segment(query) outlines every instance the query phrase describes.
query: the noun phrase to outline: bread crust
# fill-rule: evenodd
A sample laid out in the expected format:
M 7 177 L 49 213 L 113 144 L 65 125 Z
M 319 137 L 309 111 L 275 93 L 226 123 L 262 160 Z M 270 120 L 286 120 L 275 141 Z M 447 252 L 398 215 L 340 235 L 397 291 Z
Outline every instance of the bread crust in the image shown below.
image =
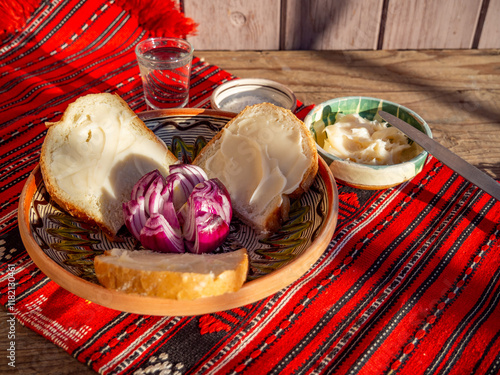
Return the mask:
M 290 110 L 279 107 L 269 103 L 263 103 L 247 107 L 235 117 L 228 122 L 205 146 L 192 163 L 205 169 L 205 162 L 217 148 L 224 131 L 240 118 L 260 106 L 264 105 L 269 106 L 272 110 L 280 112 L 286 115 L 288 120 L 294 121 L 295 126 L 301 131 L 303 142 L 303 149 L 308 152 L 307 156 L 311 159 L 309 165 L 305 171 L 302 180 L 297 188 L 291 194 L 282 194 L 281 204 L 274 204 L 273 209 L 269 211 L 262 222 L 257 222 L 248 216 L 244 210 L 239 209 L 238 202 L 233 202 L 233 206 L 234 214 L 243 222 L 253 228 L 258 236 L 263 237 L 276 232 L 288 218 L 290 207 L 290 199 L 298 199 L 308 190 L 315 180 L 318 170 L 318 155 L 315 142 L 312 136 L 304 123 L 293 114 Z M 213 171 L 215 177 L 217 177 L 217 172 Z

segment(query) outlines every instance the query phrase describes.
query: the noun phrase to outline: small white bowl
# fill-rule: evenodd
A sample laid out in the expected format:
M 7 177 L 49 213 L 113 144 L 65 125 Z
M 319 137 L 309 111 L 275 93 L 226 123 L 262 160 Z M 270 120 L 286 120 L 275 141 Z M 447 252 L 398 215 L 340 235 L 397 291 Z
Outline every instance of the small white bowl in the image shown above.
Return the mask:
M 236 113 L 238 113 L 247 106 L 264 102 L 268 102 L 290 110 L 293 112 L 296 108 L 296 98 L 292 90 L 280 83 L 265 79 L 257 79 L 250 78 L 246 79 L 237 79 L 226 82 L 214 90 L 211 97 L 211 106 L 213 109 Z
M 369 120 L 373 119 L 380 109 L 385 111 L 405 121 L 432 138 L 432 133 L 427 123 L 415 112 L 401 105 L 386 100 L 368 97 L 354 96 L 356 97 L 344 97 L 330 100 L 317 105 L 306 117 L 304 121 L 315 139 L 318 151 L 321 156 L 328 164 L 336 180 L 356 188 L 370 190 L 383 189 L 395 186 L 409 180 L 421 172 L 428 155 L 427 151 L 423 150 L 415 157 L 402 163 L 390 165 L 374 165 L 362 164 L 340 158 L 328 152 L 323 149 L 325 137 L 324 132 L 325 127 L 334 125 L 337 113 L 350 114 L 356 113 Z

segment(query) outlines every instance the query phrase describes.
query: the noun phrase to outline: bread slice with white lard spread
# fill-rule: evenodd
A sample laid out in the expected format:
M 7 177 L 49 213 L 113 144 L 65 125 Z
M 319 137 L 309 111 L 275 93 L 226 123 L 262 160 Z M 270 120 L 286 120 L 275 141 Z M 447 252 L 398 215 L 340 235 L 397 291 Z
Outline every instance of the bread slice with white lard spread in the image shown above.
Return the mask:
M 318 156 L 315 141 L 304 123 L 289 110 L 267 103 L 262 103 L 247 107 L 223 127 L 202 150 L 192 163 L 203 168 L 210 178 L 218 178 L 226 187 L 230 194 L 234 212 L 243 222 L 250 226 L 261 236 L 265 236 L 276 231 L 288 217 L 290 206 L 289 198 L 299 198 L 312 185 L 318 170 Z
M 120 96 L 107 93 L 85 95 L 68 106 L 59 122 L 47 123 L 48 131 L 41 150 L 40 166 L 45 186 L 52 199 L 62 208 L 72 215 L 90 223 L 97 224 L 109 238 L 115 238 L 118 231 L 124 224 L 122 209 L 122 203 L 129 200 L 133 186 L 145 174 L 157 168 L 166 177 L 170 165 L 179 161 L 163 142 L 144 124 Z

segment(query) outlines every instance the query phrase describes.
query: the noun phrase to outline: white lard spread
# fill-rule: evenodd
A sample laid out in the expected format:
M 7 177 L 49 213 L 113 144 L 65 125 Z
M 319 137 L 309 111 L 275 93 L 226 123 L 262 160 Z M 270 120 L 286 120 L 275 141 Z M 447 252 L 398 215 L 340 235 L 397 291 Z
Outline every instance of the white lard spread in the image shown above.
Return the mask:
M 280 123 L 279 115 L 275 118 L 270 118 L 268 114 L 255 114 L 250 118 L 241 118 L 234 121 L 232 125 L 224 130 L 219 140 L 221 144 L 219 149 L 208 159 L 206 165 L 208 170 L 217 172 L 219 178 L 226 187 L 233 201 L 242 202 L 246 209 L 257 215 L 263 213 L 270 202 L 277 196 L 292 193 L 299 185 L 310 162 L 304 154 L 302 146 L 302 135 L 292 128 L 287 128 Z
M 386 122 L 380 122 L 376 120 L 370 121 L 361 117 L 359 114 L 345 114 L 338 113 L 335 125 L 327 126 L 324 130 L 327 135 L 323 147 L 324 150 L 340 158 L 363 164 L 374 165 L 388 165 L 397 164 L 411 159 L 419 154 L 422 150 L 416 143 L 408 144 L 408 138 L 397 128 L 388 126 Z
M 165 158 L 165 148 L 146 137 L 137 137 L 136 133 L 131 132 L 129 124 L 133 118 L 127 113 L 117 108 L 102 105 L 91 115 L 87 116 L 73 117 L 67 121 L 72 121 L 72 130 L 59 135 L 59 152 L 55 153 L 56 157 L 52 162 L 54 170 L 58 171 L 57 178 L 60 187 L 69 194 L 73 196 L 101 196 L 103 193 L 112 198 L 122 198 L 116 196 L 115 189 L 119 188 L 120 181 L 136 181 L 143 175 L 162 163 Z

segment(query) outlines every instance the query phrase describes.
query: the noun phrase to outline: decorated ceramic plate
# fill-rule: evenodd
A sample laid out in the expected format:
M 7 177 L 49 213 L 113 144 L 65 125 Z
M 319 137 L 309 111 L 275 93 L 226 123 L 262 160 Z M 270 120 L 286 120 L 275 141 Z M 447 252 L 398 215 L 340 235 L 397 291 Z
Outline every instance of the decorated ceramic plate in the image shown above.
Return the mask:
M 137 243 L 125 228 L 121 233 L 121 241 L 110 242 L 100 230 L 72 217 L 57 207 L 51 200 L 46 190 L 38 166 L 31 174 L 22 192 L 19 210 L 19 223 L 22 239 L 31 258 L 46 275 L 63 288 L 85 299 L 119 311 L 152 315 L 196 315 L 236 308 L 259 300 L 273 294 L 292 283 L 313 266 L 329 244 L 336 226 L 338 209 L 338 196 L 335 181 L 326 163 L 319 157 L 319 172 L 310 190 L 299 200 L 292 202 L 290 218 L 277 233 L 266 239 L 259 240 L 251 229 L 233 217 L 230 233 L 226 241 L 216 252 L 225 252 L 244 247 L 248 250 L 250 267 L 247 280 L 239 291 L 218 296 L 185 301 L 173 300 L 125 293 L 105 288 L 99 284 L 95 275 L 93 261 L 94 257 L 113 247 L 129 249 L 137 248 Z M 227 112 L 199 109 L 174 109 L 143 112 L 139 116 L 169 147 L 184 163 L 190 163 L 203 147 L 235 114 Z

